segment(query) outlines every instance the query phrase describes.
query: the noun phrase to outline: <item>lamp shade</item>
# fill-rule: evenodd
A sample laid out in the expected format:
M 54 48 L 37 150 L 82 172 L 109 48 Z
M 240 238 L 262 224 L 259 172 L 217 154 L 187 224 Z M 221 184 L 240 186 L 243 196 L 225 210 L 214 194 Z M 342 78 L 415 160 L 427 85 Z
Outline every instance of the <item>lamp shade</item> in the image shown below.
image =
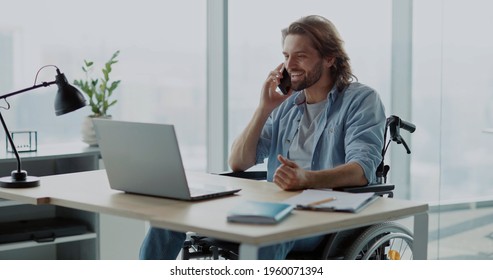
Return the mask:
M 69 84 L 64 74 L 57 69 L 56 83 L 58 87 L 57 95 L 56 95 L 54 104 L 55 112 L 57 116 L 65 114 L 76 110 L 86 106 L 86 101 L 80 91 L 73 86 Z

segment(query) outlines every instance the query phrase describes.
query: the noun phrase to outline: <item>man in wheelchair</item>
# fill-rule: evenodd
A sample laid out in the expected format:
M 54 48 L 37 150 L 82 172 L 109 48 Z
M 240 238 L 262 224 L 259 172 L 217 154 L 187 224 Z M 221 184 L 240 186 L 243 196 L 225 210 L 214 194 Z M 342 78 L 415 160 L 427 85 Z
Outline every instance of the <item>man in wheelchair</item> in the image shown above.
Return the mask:
M 351 70 L 348 56 L 344 49 L 342 40 L 333 24 L 328 20 L 320 16 L 307 16 L 296 21 L 282 31 L 283 53 L 286 60 L 269 73 L 262 87 L 259 104 L 247 126 L 233 144 L 229 161 L 232 171 L 243 171 L 267 159 L 267 179 L 286 191 L 293 191 L 308 188 L 338 188 L 350 186 L 363 186 L 376 182 L 376 170 L 382 159 L 381 149 L 384 145 L 384 131 L 386 119 L 383 105 L 378 94 L 371 88 L 358 82 Z M 186 234 L 157 228 L 150 228 L 140 250 L 140 259 L 176 259 L 186 238 Z M 264 247 L 259 250 L 259 259 L 284 259 L 290 251 L 312 251 L 323 241 L 323 235 Z M 276 90 L 281 83 L 282 93 Z

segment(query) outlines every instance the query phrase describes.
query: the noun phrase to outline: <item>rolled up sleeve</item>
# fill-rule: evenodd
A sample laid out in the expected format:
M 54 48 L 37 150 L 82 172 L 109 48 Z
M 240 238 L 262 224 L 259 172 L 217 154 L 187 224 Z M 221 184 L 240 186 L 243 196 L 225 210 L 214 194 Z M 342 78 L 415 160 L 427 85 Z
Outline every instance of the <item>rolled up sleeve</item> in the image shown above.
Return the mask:
M 357 102 L 353 102 L 347 116 L 345 143 L 346 143 L 346 162 L 355 162 L 359 164 L 364 171 L 365 176 L 369 183 L 376 182 L 376 170 L 382 159 L 382 150 L 384 146 L 384 133 L 386 117 L 384 107 L 380 99 L 375 91 L 361 93 Z

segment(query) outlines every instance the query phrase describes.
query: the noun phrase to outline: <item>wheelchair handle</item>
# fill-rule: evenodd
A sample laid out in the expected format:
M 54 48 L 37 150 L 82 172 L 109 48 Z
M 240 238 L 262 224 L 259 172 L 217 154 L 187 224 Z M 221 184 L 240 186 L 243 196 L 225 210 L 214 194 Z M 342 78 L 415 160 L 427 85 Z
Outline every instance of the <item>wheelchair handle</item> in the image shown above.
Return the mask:
M 400 127 L 405 130 L 411 133 L 412 133 L 416 130 L 416 126 L 414 124 L 404 121 L 401 119 L 400 120 Z
M 416 130 L 416 126 L 409 122 L 403 120 L 397 116 L 392 115 L 386 119 L 386 122 L 384 136 L 384 146 L 382 150 L 382 159 L 380 164 L 377 168 L 376 174 L 378 183 L 386 183 L 387 174 L 390 168 L 384 164 L 384 160 L 387 149 L 389 144 L 393 141 L 404 146 L 408 155 L 412 152 L 409 147 L 403 138 L 400 134 L 400 130 L 401 128 L 411 133 L 412 133 Z M 387 133 L 388 129 L 390 133 L 389 143 L 385 144 L 387 137 Z
M 387 120 L 387 126 L 392 128 L 397 129 L 401 128 L 411 133 L 412 133 L 416 130 L 416 126 L 413 124 L 409 122 L 403 120 L 397 116 L 393 115 L 391 115 Z

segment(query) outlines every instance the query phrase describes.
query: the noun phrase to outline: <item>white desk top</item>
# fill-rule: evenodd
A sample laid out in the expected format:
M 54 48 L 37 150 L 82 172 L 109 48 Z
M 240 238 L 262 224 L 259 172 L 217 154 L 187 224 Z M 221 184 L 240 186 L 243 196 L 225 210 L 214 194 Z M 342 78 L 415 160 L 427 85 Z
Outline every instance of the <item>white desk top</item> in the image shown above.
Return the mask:
M 296 211 L 278 225 L 269 225 L 265 226 L 253 225 L 232 224 L 226 222 L 226 212 L 243 200 L 276 201 L 282 201 L 298 193 L 296 192 L 284 192 L 272 183 L 249 180 L 209 174 L 188 172 L 187 176 L 191 182 L 195 181 L 213 184 L 236 186 L 243 188 L 238 195 L 198 202 L 187 202 L 175 200 L 128 194 L 118 191 L 111 190 L 104 170 L 41 177 L 41 187 L 26 189 L 6 189 L 0 188 L 0 198 L 8 199 L 33 204 L 50 204 L 83 210 L 151 221 L 151 225 L 179 231 L 192 231 L 205 235 L 238 242 L 244 242 L 255 245 L 272 243 L 317 234 L 330 232 L 353 227 L 371 224 L 382 221 L 403 218 L 427 212 L 428 208 L 427 204 L 395 199 L 381 198 L 358 214 L 344 213 L 328 213 L 308 211 Z

